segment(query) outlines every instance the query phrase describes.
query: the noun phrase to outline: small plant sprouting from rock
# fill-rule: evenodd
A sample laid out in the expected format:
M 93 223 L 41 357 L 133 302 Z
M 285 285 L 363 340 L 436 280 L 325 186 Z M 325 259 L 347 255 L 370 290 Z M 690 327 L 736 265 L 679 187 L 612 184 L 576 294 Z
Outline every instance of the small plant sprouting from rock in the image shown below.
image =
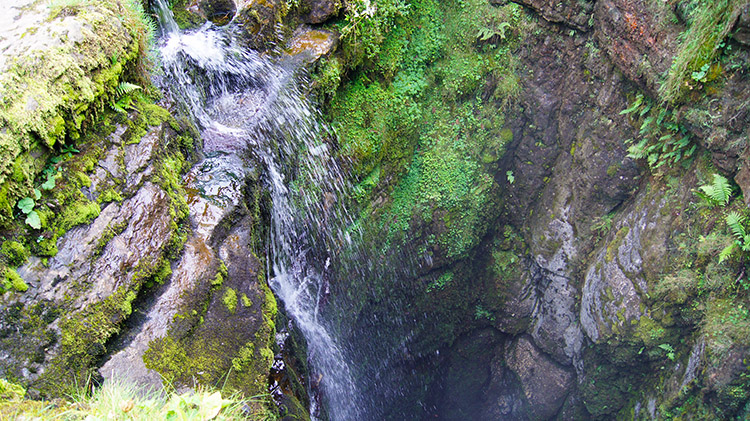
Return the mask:
M 734 211 L 727 214 L 725 220 L 735 239 L 736 240 L 720 252 L 719 259 L 720 263 L 729 258 L 734 251 L 738 249 L 744 252 L 750 251 L 750 236 L 744 227 L 745 217 Z
M 669 344 L 667 343 L 663 343 L 665 344 L 660 344 L 658 347 L 663 350 L 666 351 L 666 356 L 672 361 L 676 360 L 675 359 L 675 351 L 673 347 Z
M 35 204 L 36 206 L 35 200 L 30 197 L 26 197 L 18 201 L 17 206 L 25 216 L 26 215 L 25 223 L 35 229 L 41 229 L 41 220 L 39 214 L 34 210 Z M 41 198 L 41 192 L 37 189 L 34 190 L 36 199 L 37 200 Z
M 621 111 L 619 115 L 630 115 L 634 122 L 640 124 L 639 133 L 639 139 L 630 139 L 625 142 L 628 146 L 628 157 L 635 159 L 645 159 L 652 170 L 656 170 L 665 165 L 669 167 L 677 164 L 683 160 L 691 158 L 697 149 L 697 145 L 687 129 L 677 122 L 677 118 L 671 109 L 656 105 L 652 100 L 639 93 L 631 106 Z
M 495 318 L 490 311 L 489 311 L 480 305 L 475 306 L 475 320 L 478 320 L 485 319 L 491 322 L 495 322 Z
M 696 194 L 706 202 L 710 207 L 714 207 L 718 205 L 723 206 L 727 205 L 732 194 L 732 187 L 727 179 L 719 174 L 713 174 L 713 180 L 711 184 L 700 186 Z
M 115 90 L 115 97 L 110 104 L 110 107 L 115 111 L 125 114 L 128 109 L 133 109 L 134 100 L 131 94 L 142 89 L 141 86 L 126 82 L 121 82 Z

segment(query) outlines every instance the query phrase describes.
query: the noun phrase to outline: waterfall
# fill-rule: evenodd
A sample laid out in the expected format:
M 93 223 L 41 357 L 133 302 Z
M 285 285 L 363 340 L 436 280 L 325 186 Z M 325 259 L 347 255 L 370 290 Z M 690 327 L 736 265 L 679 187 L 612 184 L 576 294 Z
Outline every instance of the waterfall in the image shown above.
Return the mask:
M 326 130 L 318 123 L 318 115 L 309 106 L 299 89 L 294 64 L 281 60 L 276 62 L 239 46 L 226 31 L 209 23 L 196 30 L 180 32 L 164 0 L 156 0 L 157 13 L 163 33 L 160 43 L 161 58 L 166 75 L 164 85 L 192 115 L 201 130 L 206 155 L 214 157 L 230 153 L 253 153 L 264 166 L 264 179 L 272 200 L 271 223 L 271 286 L 306 339 L 313 378 L 320 379 L 320 391 L 329 416 L 335 420 L 363 419 L 361 398 L 344 350 L 335 340 L 321 314 L 321 305 L 328 291 L 326 272 L 335 260 L 334 253 L 353 244 L 347 229 L 352 222 L 342 205 L 346 189 L 345 180 L 325 141 Z M 312 414 L 319 411 L 313 402 Z

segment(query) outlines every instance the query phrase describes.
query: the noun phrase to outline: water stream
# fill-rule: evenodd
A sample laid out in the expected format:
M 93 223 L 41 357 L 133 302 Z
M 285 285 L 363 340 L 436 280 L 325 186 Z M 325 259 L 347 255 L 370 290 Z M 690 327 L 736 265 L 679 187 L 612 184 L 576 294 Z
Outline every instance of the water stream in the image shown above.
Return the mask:
M 306 339 L 312 378 L 320 379 L 319 394 L 329 416 L 333 420 L 365 419 L 362 400 L 344 349 L 337 342 L 321 313 L 329 288 L 326 274 L 337 261 L 334 251 L 350 248 L 353 242 L 347 229 L 352 223 L 342 204 L 347 188 L 340 169 L 330 155 L 329 146 L 325 141 L 326 131 L 298 88 L 300 82 L 293 60 L 264 57 L 237 44 L 230 32 L 207 23 L 199 29 L 183 32 L 179 30 L 164 0 L 156 0 L 157 12 L 163 33 L 160 48 L 167 88 L 193 117 L 201 130 L 205 154 L 253 154 L 263 165 L 264 179 L 271 196 L 271 286 Z M 313 415 L 320 412 L 315 399 L 311 399 Z

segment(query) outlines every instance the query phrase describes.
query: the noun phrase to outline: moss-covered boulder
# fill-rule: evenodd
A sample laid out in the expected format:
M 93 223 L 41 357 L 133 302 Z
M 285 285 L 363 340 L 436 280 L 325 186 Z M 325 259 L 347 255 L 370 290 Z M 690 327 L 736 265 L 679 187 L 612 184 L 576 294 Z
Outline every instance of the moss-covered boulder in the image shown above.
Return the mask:
M 86 128 L 93 123 L 93 116 L 118 98 L 118 87 L 121 82 L 141 83 L 149 32 L 141 5 L 137 0 L 107 1 L 93 1 L 52 4 L 48 7 L 45 2 L 28 2 L 27 7 L 15 7 L 8 10 L 13 16 L 14 23 L 3 41 L 4 48 L 0 64 L 0 124 L 4 127 L 0 134 L 0 223 L 6 227 L 14 218 L 14 207 L 19 199 L 33 196 L 33 188 L 38 187 L 37 176 L 44 167 L 44 160 L 65 144 L 72 145 Z

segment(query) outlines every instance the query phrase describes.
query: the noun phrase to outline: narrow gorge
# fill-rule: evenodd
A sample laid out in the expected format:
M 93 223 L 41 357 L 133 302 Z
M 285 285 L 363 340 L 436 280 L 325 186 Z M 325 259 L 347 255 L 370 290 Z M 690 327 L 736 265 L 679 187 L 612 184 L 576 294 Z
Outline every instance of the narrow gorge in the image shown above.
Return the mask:
M 747 419 L 750 415 L 750 198 L 750 34 L 750 2 L 744 0 L 127 0 L 7 0 L 0 8 L 0 267 L 0 418 L 81 419 L 465 420 Z M 97 406 L 108 387 L 133 388 L 132 396 L 117 395 L 113 408 Z M 153 392 L 163 401 L 137 399 Z

